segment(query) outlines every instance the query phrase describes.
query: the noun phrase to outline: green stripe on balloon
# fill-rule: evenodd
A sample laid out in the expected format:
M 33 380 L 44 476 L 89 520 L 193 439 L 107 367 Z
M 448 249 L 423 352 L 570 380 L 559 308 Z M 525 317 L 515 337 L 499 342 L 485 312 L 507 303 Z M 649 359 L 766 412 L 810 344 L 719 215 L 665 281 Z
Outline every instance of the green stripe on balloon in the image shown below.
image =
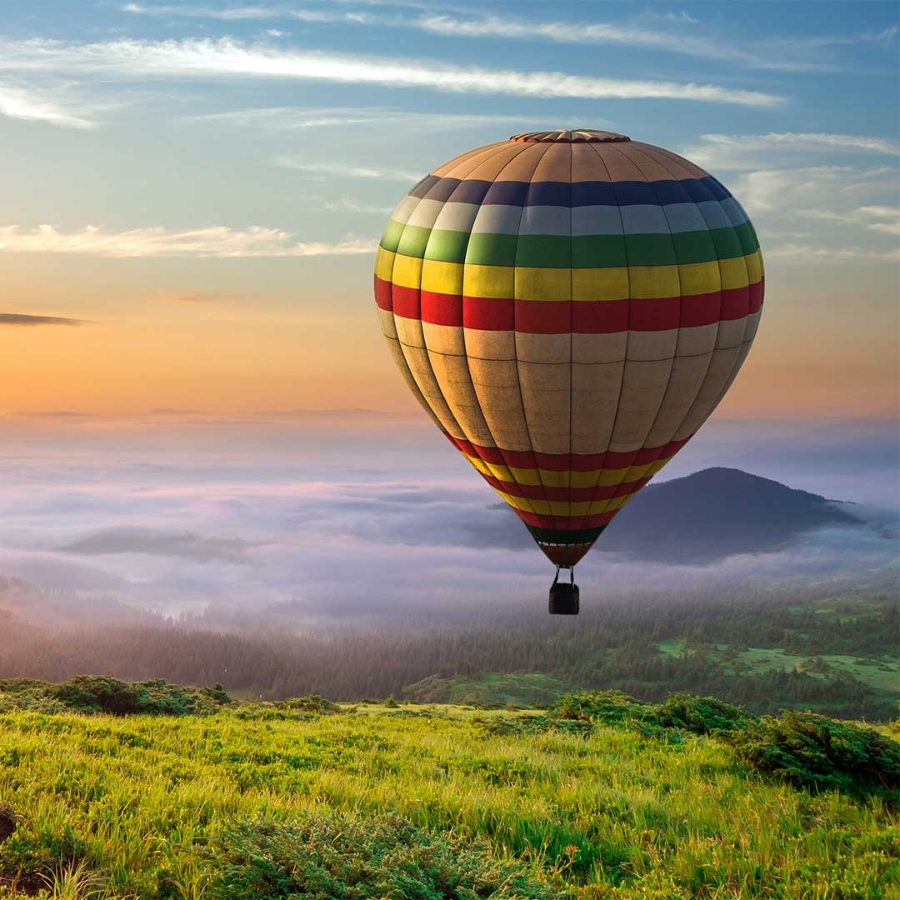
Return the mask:
M 657 266 L 694 264 L 741 257 L 754 252 L 759 246 L 755 233 L 749 224 L 706 231 L 650 234 L 568 236 L 546 235 L 473 234 L 414 226 L 396 227 L 399 223 L 391 222 L 382 239 L 380 246 L 404 256 L 459 264 L 548 268 L 607 268 L 628 266 Z

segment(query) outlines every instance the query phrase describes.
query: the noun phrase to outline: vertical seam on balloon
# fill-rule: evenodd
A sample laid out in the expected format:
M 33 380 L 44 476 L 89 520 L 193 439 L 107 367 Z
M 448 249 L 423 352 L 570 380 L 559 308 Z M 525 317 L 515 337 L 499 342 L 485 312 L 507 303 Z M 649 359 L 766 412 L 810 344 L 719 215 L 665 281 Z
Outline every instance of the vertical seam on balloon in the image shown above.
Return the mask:
M 394 321 L 394 328 L 398 335 L 397 342 L 408 373 L 418 392 L 417 398 L 432 418 L 438 423 L 443 431 L 447 431 L 446 427 L 425 395 L 410 365 L 406 349 L 419 349 L 406 344 L 400 339 L 396 321 L 397 317 L 393 309 L 393 298 L 391 314 Z M 421 281 L 424 268 L 424 257 L 420 271 L 418 292 L 420 309 L 419 320 L 422 333 L 422 341 L 425 351 L 425 355 L 432 378 L 447 411 L 447 415 L 458 433 L 465 436 L 467 432 L 462 427 L 446 399 L 441 386 L 434 372 L 421 315 Z M 503 148 L 504 144 L 499 143 L 489 148 L 481 148 L 468 154 L 461 154 L 466 158 L 461 161 L 459 166 L 451 168 L 447 171 L 454 172 L 469 162 L 473 163 L 469 172 L 486 159 Z M 427 193 L 424 197 L 416 198 L 417 202 L 407 217 L 400 236 L 401 239 L 415 211 L 423 200 L 428 198 Z M 395 251 L 391 265 L 391 289 L 392 295 L 394 290 L 393 271 L 398 255 Z M 440 168 L 446 169 L 454 161 L 451 161 Z M 450 176 L 435 176 L 439 178 Z M 410 196 L 410 191 L 406 196 Z M 455 438 L 455 434 L 450 436 Z
M 622 365 L 622 373 L 620 381 L 618 398 L 603 463 L 597 473 L 597 477 L 590 494 L 587 508 L 579 523 L 579 530 L 585 527 L 588 517 L 592 515 L 591 511 L 596 493 L 604 472 L 607 468 L 606 461 L 614 433 L 623 391 L 627 361 L 628 335 L 630 329 L 631 313 L 631 294 L 630 271 L 628 265 L 627 244 L 624 237 L 625 233 L 624 221 L 619 203 L 614 181 L 600 150 L 600 146 L 613 148 L 611 144 L 597 145 L 588 142 L 587 146 L 593 149 L 607 174 L 614 196 L 616 209 L 619 216 L 626 264 L 625 269 L 628 282 L 628 318 L 626 332 L 625 354 Z
M 723 388 L 715 395 L 715 399 L 710 405 L 708 411 L 694 430 L 695 433 L 713 413 L 723 398 L 728 389 L 732 376 L 736 375 L 735 368 L 738 364 L 740 357 L 740 352 L 743 346 L 743 335 L 746 334 L 746 317 L 745 315 L 744 326 L 744 330 L 742 333 L 742 342 L 736 348 L 738 351 L 732 364 L 728 375 L 723 382 Z M 721 288 L 721 295 L 725 292 L 724 283 L 724 279 L 722 275 L 722 260 L 719 258 L 719 264 Z M 721 328 L 721 322 L 722 306 L 724 302 L 724 297 L 720 302 L 720 317 L 717 326 L 717 333 L 716 344 L 718 341 L 718 335 Z M 749 292 L 749 273 L 746 267 L 746 256 L 740 256 L 741 261 L 747 274 L 748 286 Z M 711 180 L 715 182 L 719 187 L 731 196 L 729 192 L 724 187 L 717 179 L 710 175 Z M 732 221 L 726 209 L 722 207 L 721 201 L 716 200 L 729 222 Z M 712 352 L 714 356 L 717 348 Z
M 741 356 L 744 346 L 748 343 L 753 343 L 745 340 L 747 332 L 747 326 L 750 316 L 749 310 L 744 317 L 742 337 L 742 341 L 738 347 L 738 351 L 728 376 L 725 380 L 722 390 L 718 393 L 710 411 L 704 421 L 711 416 L 730 388 L 739 371 L 743 364 Z M 744 266 L 747 271 L 747 278 L 748 302 L 749 300 L 749 287 L 750 283 L 749 274 L 749 270 L 747 270 L 746 253 L 741 257 Z M 713 177 L 713 179 L 719 187 L 726 191 L 732 199 L 734 199 L 719 181 Z M 733 222 L 727 208 L 723 207 L 726 215 L 734 228 Z M 761 257 L 759 246 L 757 246 L 756 253 Z M 745 219 L 749 222 L 749 218 L 744 210 Z M 719 202 L 721 207 L 721 200 Z
M 473 444 L 471 436 L 462 425 L 450 405 L 447 401 L 447 397 L 440 382 L 435 374 L 431 359 L 431 351 L 428 346 L 428 341 L 425 335 L 425 325 L 423 321 L 421 325 L 422 331 L 422 342 L 425 348 L 425 358 L 428 362 L 428 366 L 432 378 L 452 420 L 455 424 L 458 431 L 465 437 L 469 444 Z M 461 185 L 465 180 L 465 176 L 476 170 L 483 162 L 485 162 L 498 153 L 506 144 L 496 144 L 490 152 L 472 154 L 460 163 L 460 169 L 468 163 L 472 163 L 471 167 L 464 172 L 463 177 L 459 180 Z M 425 254 L 427 253 L 428 243 L 431 239 L 431 234 L 429 233 L 422 259 L 422 268 L 419 275 L 419 321 L 422 322 L 422 276 L 425 270 Z M 472 384 L 472 392 L 477 403 L 478 398 L 475 392 L 475 386 Z M 469 370 L 468 360 L 464 352 L 463 357 L 466 361 L 466 371 Z M 463 346 L 465 349 L 465 330 L 463 327 Z M 472 376 L 471 372 L 469 372 L 469 382 L 472 383 Z M 485 425 L 490 435 L 490 429 L 485 420 Z M 494 444 L 496 444 L 492 434 L 491 439 Z M 462 303 L 462 294 L 460 294 L 460 303 Z M 455 173 L 455 168 L 448 170 Z M 455 193 L 459 185 L 452 191 Z M 480 413 L 483 420 L 484 414 Z M 481 474 L 477 467 L 474 467 Z M 437 221 L 437 215 L 434 220 Z M 471 236 L 471 229 L 469 233 Z
M 446 430 L 441 420 L 431 405 L 416 377 L 415 373 L 410 365 L 406 350 L 406 345 L 400 338 L 399 330 L 397 328 L 397 316 L 393 307 L 393 297 L 394 287 L 393 274 L 398 254 L 394 252 L 391 264 L 390 282 L 392 298 L 392 305 L 391 314 L 394 321 L 394 328 L 398 335 L 397 340 L 400 351 L 407 369 L 413 382 L 416 386 L 423 401 L 428 407 L 432 416 L 440 422 L 443 429 Z M 404 224 L 404 231 L 412 214 L 423 198 L 416 198 L 416 203 Z M 451 411 L 450 418 L 460 433 L 464 433 L 457 422 Z M 421 304 L 420 306 L 420 322 L 421 320 Z M 423 344 L 424 342 L 424 329 L 423 331 Z M 410 192 L 406 195 L 410 197 Z
M 718 257 L 718 248 L 716 247 L 717 266 L 719 271 L 719 311 L 716 323 L 716 335 L 705 373 L 701 382 L 697 397 L 696 396 L 673 433 L 673 440 L 688 420 L 706 381 L 717 349 L 718 336 L 720 328 L 723 299 L 722 297 L 723 285 L 721 261 Z M 711 231 L 708 220 L 698 202 L 694 202 L 709 231 Z M 700 428 L 699 424 L 687 437 L 681 440 L 687 440 Z M 707 173 L 706 177 L 711 177 Z M 715 248 L 715 242 L 712 238 Z
M 422 274 L 424 267 L 424 258 L 419 268 L 417 293 L 419 300 L 419 325 L 422 335 L 422 350 L 424 350 L 424 359 L 427 363 L 431 378 L 441 398 L 450 420 L 454 425 L 456 429 L 460 434 L 465 435 L 465 431 L 461 426 L 448 403 L 441 387 L 435 375 L 433 367 L 430 359 L 424 332 L 424 326 L 421 316 L 421 292 Z M 398 241 L 398 248 L 407 227 L 409 227 L 409 220 L 422 201 L 428 199 L 428 195 L 437 185 L 436 183 L 423 197 L 419 198 L 417 204 L 410 213 L 406 223 Z M 408 367 L 412 373 L 412 368 L 409 364 L 409 359 L 405 348 L 408 346 L 401 340 L 399 343 Z M 398 253 L 395 253 L 392 263 L 391 279 L 392 293 L 394 288 L 393 275 L 393 270 L 396 264 Z M 396 314 L 391 311 L 394 316 L 396 330 Z M 413 379 L 418 383 L 414 372 Z M 411 347 L 408 349 L 421 349 Z
M 434 373 L 433 367 L 431 363 L 431 351 L 428 347 L 423 324 L 423 344 L 425 342 L 426 352 L 431 370 L 445 403 L 453 416 L 459 430 L 465 437 L 468 442 L 475 450 L 476 454 L 482 463 L 486 462 L 478 451 L 478 447 L 480 442 L 472 441 L 472 436 L 458 421 L 456 416 L 451 409 L 446 397 L 443 393 L 443 389 Z M 466 171 L 465 176 L 477 170 L 480 165 L 490 160 L 492 156 L 496 155 L 507 146 L 504 142 L 492 146 L 491 151 L 483 154 L 472 154 L 472 157 L 465 159 L 461 165 L 471 162 L 474 164 Z M 476 392 L 468 363 L 468 356 L 465 345 L 465 328 L 462 324 L 460 327 L 464 351 L 461 357 L 465 362 L 474 400 L 479 406 L 479 413 L 492 442 L 496 446 L 496 440 L 494 439 L 489 426 L 480 407 L 480 402 Z M 465 262 L 463 262 L 463 281 L 460 294 L 461 312 L 463 308 L 464 300 Z M 466 242 L 467 247 L 472 234 L 471 227 Z M 427 253 L 427 241 L 426 248 L 423 254 L 423 272 L 424 270 L 424 257 Z M 507 162 L 501 167 L 500 172 L 509 163 Z M 513 159 L 520 154 L 517 153 L 511 158 Z M 421 303 L 421 286 L 420 288 L 420 305 Z M 453 190 L 453 194 L 457 190 L 459 186 Z M 432 236 L 429 235 L 429 242 Z M 421 314 L 421 304 L 420 306 L 420 316 Z M 465 179 L 463 177 L 461 184 Z M 453 169 L 449 171 L 457 171 Z
M 534 466 L 545 502 L 551 510 L 547 493 L 540 467 L 538 463 L 529 425 L 519 371 L 519 366 L 517 332 L 517 311 L 518 305 L 516 295 L 516 264 L 518 256 L 518 242 L 522 219 L 526 207 L 523 205 L 515 235 L 515 250 L 513 272 L 513 344 L 515 351 L 515 362 L 516 384 L 519 395 L 522 417 Z M 535 172 L 552 144 L 548 143 L 542 150 L 540 158 L 536 160 L 529 179 L 533 177 Z M 532 182 L 528 180 L 523 201 L 527 201 L 529 188 Z M 540 516 L 532 506 L 532 513 L 536 516 Z M 525 147 L 529 146 L 526 142 Z
M 425 356 L 432 378 L 450 417 L 459 433 L 472 443 L 469 435 L 458 419 L 447 400 L 442 387 L 435 373 L 431 358 L 431 351 L 428 346 L 427 339 L 425 335 L 424 322 L 422 322 L 421 304 L 422 300 L 421 296 L 422 292 L 421 288 L 425 262 L 425 252 L 427 252 L 427 240 L 426 243 L 426 250 L 423 254 L 422 264 L 419 276 L 419 289 L 418 287 L 420 309 L 419 316 L 420 325 L 422 332 L 422 342 L 424 346 Z M 473 163 L 467 171 L 463 173 L 463 178 L 460 179 L 461 183 L 465 180 L 465 176 L 476 169 L 483 162 L 489 159 L 501 150 L 506 145 L 498 144 L 492 148 L 491 152 L 486 152 L 482 154 L 473 153 L 461 162 L 459 168 L 461 168 L 468 163 Z M 453 168 L 447 171 L 456 172 L 457 168 Z M 453 177 L 451 176 L 438 176 L 441 177 Z M 429 234 L 429 242 L 431 238 L 431 234 Z
M 657 421 L 665 403 L 677 354 L 677 346 L 680 333 L 684 307 L 684 292 L 681 279 L 680 264 L 670 223 L 664 205 L 660 202 L 660 207 L 668 228 L 674 256 L 676 261 L 679 289 L 679 319 L 676 331 L 676 344 L 670 367 L 669 378 L 657 409 L 647 433 L 643 440 L 641 449 L 646 449 L 646 442 Z M 655 182 L 646 181 L 658 202 L 660 197 L 655 187 Z M 675 181 L 679 181 L 665 165 L 656 161 Z M 636 467 L 632 465 L 627 472 L 623 483 L 628 482 L 632 471 Z M 636 167 L 646 178 L 646 174 L 637 161 L 632 159 Z M 631 149 L 640 157 L 642 153 L 636 146 Z M 652 462 L 656 462 L 661 454 L 664 447 L 660 447 L 660 452 Z M 618 489 L 615 496 L 619 496 Z
M 481 407 L 481 402 L 476 389 L 469 364 L 468 351 L 465 340 L 465 326 L 463 323 L 463 340 L 466 351 L 464 358 L 468 375 L 474 398 L 479 405 L 479 411 L 492 442 L 500 454 L 506 464 L 505 468 L 509 469 L 511 478 L 515 481 L 512 472 L 512 467 L 510 467 L 506 456 L 494 437 L 493 432 Z M 496 183 L 497 179 L 511 163 L 530 148 L 528 144 L 523 144 L 521 149 L 508 160 L 503 165 L 493 178 L 492 185 Z M 463 314 L 464 316 L 465 293 L 465 271 L 466 263 L 464 258 L 463 267 Z M 538 515 L 528 498 L 521 498 L 527 505 L 532 515 Z M 527 425 L 527 420 L 525 420 L 526 432 L 528 435 L 528 441 L 532 448 L 532 456 L 534 456 L 533 447 Z M 473 220 L 473 226 L 484 205 L 482 197 L 482 202 L 479 206 L 479 210 L 476 214 L 475 220 Z M 513 341 L 515 347 L 515 320 L 514 318 Z M 513 296 L 513 307 L 515 311 L 515 301 Z M 518 382 L 518 370 L 516 364 L 517 376 L 517 384 Z M 523 420 L 524 418 L 524 405 L 523 407 Z M 468 240 L 467 242 L 467 252 L 468 250 Z M 521 387 L 520 389 L 520 398 L 521 396 Z M 514 511 L 516 507 L 512 507 Z
M 716 339 L 714 342 L 713 348 L 710 353 L 707 365 L 707 370 L 700 383 L 700 391 L 708 376 L 712 361 L 716 351 L 716 345 L 718 338 L 719 327 L 721 320 L 722 298 L 722 285 L 721 262 L 718 258 L 718 250 L 716 247 L 717 265 L 719 269 L 720 277 L 719 300 L 719 317 L 716 323 Z M 685 421 L 687 421 L 698 397 L 696 396 L 675 429 L 672 434 L 673 439 L 683 426 Z M 706 225 L 707 230 L 711 232 L 708 221 L 698 203 L 694 200 L 694 204 L 697 208 Z M 713 177 L 692 163 L 689 164 L 693 167 L 704 173 L 701 177 Z M 664 162 L 657 159 L 661 166 L 668 171 L 671 171 L 665 164 Z M 682 440 L 687 440 L 701 427 L 698 425 L 687 438 Z M 714 239 L 711 236 L 712 239 L 715 247 Z M 668 150 L 664 152 L 668 154 Z M 686 160 L 685 160 L 685 162 L 691 162 Z

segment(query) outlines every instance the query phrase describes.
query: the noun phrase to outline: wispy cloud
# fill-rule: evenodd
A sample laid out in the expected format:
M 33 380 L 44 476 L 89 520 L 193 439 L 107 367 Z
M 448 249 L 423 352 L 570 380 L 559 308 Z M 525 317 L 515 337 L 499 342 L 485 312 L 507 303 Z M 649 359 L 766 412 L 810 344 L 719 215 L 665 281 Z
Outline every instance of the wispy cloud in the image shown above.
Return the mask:
M 844 247 L 834 248 L 818 246 L 791 244 L 774 246 L 766 251 L 766 259 L 777 258 L 802 262 L 814 259 L 818 262 L 833 262 L 837 263 L 854 260 L 865 261 L 896 262 L 900 261 L 900 248 L 889 250 L 874 250 L 857 247 Z
M 829 210 L 815 209 L 804 210 L 799 214 L 804 218 L 837 222 L 843 224 L 860 225 L 871 231 L 900 236 L 900 207 L 882 206 L 863 206 L 846 213 L 841 213 Z
M 337 163 L 318 163 L 292 157 L 281 156 L 275 159 L 274 164 L 279 167 L 293 170 L 316 176 L 334 176 L 369 179 L 388 180 L 415 183 L 421 178 L 421 174 L 399 170 L 388 169 Z
M 853 151 L 868 152 L 892 156 L 900 156 L 900 142 L 892 139 L 876 136 L 824 133 L 774 133 L 751 135 L 704 134 L 699 137 L 702 143 L 685 150 L 685 155 L 700 165 L 713 165 L 722 169 L 754 168 L 758 165 L 757 154 L 798 151 Z
M 46 123 L 58 126 L 85 129 L 94 128 L 94 123 L 82 110 L 77 112 L 60 105 L 57 99 L 52 99 L 44 92 L 28 87 L 0 83 L 0 115 L 17 119 Z
M 80 254 L 114 258 L 178 257 L 223 258 L 254 257 L 300 257 L 339 256 L 374 253 L 378 241 L 363 239 L 351 239 L 335 243 L 317 242 L 298 242 L 290 233 L 277 229 L 257 227 L 237 230 L 222 226 L 176 231 L 158 227 L 149 227 L 115 232 L 91 226 L 76 231 L 62 232 L 49 225 L 27 230 L 15 225 L 0 227 L 0 253 L 41 253 Z
M 122 6 L 122 11 L 139 15 L 155 17 L 198 19 L 209 19 L 228 22 L 276 20 L 293 20 L 312 23 L 392 24 L 403 20 L 356 11 L 337 11 L 333 9 L 314 9 L 288 8 L 281 6 L 245 6 L 219 8 L 207 6 L 186 4 L 180 5 L 150 5 L 129 3 Z
M 698 32 L 699 21 L 685 12 L 643 15 L 642 20 L 627 20 L 622 22 L 552 21 L 491 15 L 473 16 L 472 11 L 458 11 L 456 15 L 427 11 L 418 17 L 335 9 L 335 5 L 325 9 L 308 9 L 261 5 L 224 8 L 185 4 L 177 6 L 128 3 L 122 11 L 149 16 L 204 18 L 222 21 L 290 19 L 320 24 L 351 24 L 414 29 L 439 35 L 479 39 L 540 40 L 558 43 L 605 44 L 644 48 L 739 64 L 750 68 L 789 71 L 814 71 L 833 67 L 831 62 L 816 58 L 816 52 L 826 48 L 863 43 L 873 43 L 887 46 L 896 38 L 897 28 L 889 28 L 877 33 L 866 32 L 831 36 L 811 36 L 803 39 L 771 37 L 755 42 L 737 42 L 707 30 L 706 34 Z M 647 20 L 665 23 L 666 27 L 646 27 Z M 426 4 L 411 3 L 410 7 L 428 9 Z
M 526 116 L 419 112 L 386 107 L 303 107 L 282 106 L 241 109 L 189 117 L 187 121 L 206 122 L 220 121 L 246 127 L 286 131 L 337 127 L 341 128 L 370 126 L 374 129 L 382 129 L 386 125 L 400 122 L 415 127 L 417 131 L 453 131 L 463 128 L 475 128 L 505 124 L 512 128 L 528 125 L 547 125 L 547 117 Z M 591 117 L 592 126 L 611 126 L 611 121 Z
M 37 326 L 78 326 L 84 323 L 82 320 L 60 317 L 14 313 L 0 313 L 0 326 L 32 327 Z
M 793 214 L 805 209 L 816 208 L 824 196 L 835 195 L 845 186 L 861 176 L 859 170 L 851 166 L 824 165 L 787 168 L 764 168 L 743 172 L 732 182 L 733 192 L 751 212 L 781 210 Z
M 58 548 L 61 552 L 88 555 L 143 554 L 180 558 L 201 562 L 216 560 L 226 562 L 239 563 L 247 561 L 247 551 L 256 545 L 240 538 L 207 536 L 188 531 L 174 532 L 140 528 L 119 528 L 102 530 L 86 535 Z
M 201 304 L 212 303 L 223 299 L 221 295 L 198 292 L 186 292 L 158 291 L 155 296 L 158 301 L 165 302 L 193 304 Z
M 470 19 L 456 18 L 444 15 L 422 17 L 414 23 L 418 28 L 436 34 L 474 38 L 543 40 L 561 43 L 594 44 L 610 44 L 659 50 L 716 60 L 728 60 L 753 68 L 796 70 L 819 69 L 820 65 L 812 62 L 764 56 L 720 39 L 689 33 L 680 28 L 672 30 L 655 30 L 627 24 L 560 21 L 536 21 L 493 16 Z M 690 19 L 676 19 L 676 24 L 692 24 Z
M 767 134 L 703 134 L 699 143 L 682 151 L 686 157 L 710 170 L 732 172 L 729 184 L 735 194 L 754 216 L 760 215 L 760 224 L 782 233 L 799 226 L 809 229 L 811 221 L 832 222 L 884 235 L 897 235 L 900 229 L 897 213 L 883 201 L 884 196 L 895 197 L 898 186 L 900 142 L 891 137 L 837 133 L 772 132 Z M 774 257 L 809 258 L 824 256 L 846 259 L 894 260 L 893 250 L 876 246 L 862 251 L 848 246 L 842 250 L 822 249 L 821 253 L 805 243 L 796 247 L 789 244 L 767 254 Z M 859 165 L 862 159 L 873 156 L 888 157 L 877 167 Z M 823 248 L 831 242 L 827 233 L 819 235 Z
M 765 108 L 781 106 L 785 99 L 776 95 L 709 84 L 606 78 L 547 71 L 499 70 L 422 61 L 298 50 L 286 50 L 268 45 L 247 44 L 226 37 L 218 40 L 144 41 L 126 40 L 89 44 L 45 40 L 7 41 L 0 44 L 0 68 L 20 72 L 67 72 L 110 75 L 131 79 L 146 77 L 216 77 L 283 78 L 347 84 L 372 84 L 387 87 L 423 88 L 456 93 L 509 95 L 550 98 L 690 100 Z

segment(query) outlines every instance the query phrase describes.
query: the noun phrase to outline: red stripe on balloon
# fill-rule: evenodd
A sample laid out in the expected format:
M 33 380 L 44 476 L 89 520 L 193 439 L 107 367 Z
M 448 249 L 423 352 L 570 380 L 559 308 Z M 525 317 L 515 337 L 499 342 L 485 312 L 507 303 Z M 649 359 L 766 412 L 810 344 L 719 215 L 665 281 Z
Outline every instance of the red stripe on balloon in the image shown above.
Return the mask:
M 760 310 L 763 301 L 764 285 L 763 280 L 747 287 L 679 297 L 602 301 L 546 301 L 472 297 L 421 291 L 386 282 L 376 277 L 375 282 L 376 303 L 383 309 L 392 309 L 399 316 L 416 319 L 432 324 L 492 331 L 515 331 L 532 334 L 607 334 L 628 331 L 656 331 L 713 324 L 721 320 L 735 320 Z
M 540 515 L 521 510 L 513 509 L 517 516 L 525 523 L 537 527 L 562 531 L 575 531 L 589 528 L 593 528 L 608 524 L 619 510 L 614 510 L 591 516 L 577 516 L 569 517 Z
M 528 451 L 516 451 L 482 447 L 464 439 L 460 439 L 447 435 L 449 440 L 464 454 L 491 464 L 516 468 L 540 468 L 552 471 L 593 471 L 601 469 L 627 469 L 635 466 L 646 465 L 672 456 L 682 448 L 690 438 L 669 442 L 658 447 L 649 447 L 627 452 L 608 451 L 596 454 L 585 454 L 571 453 L 551 454 Z
M 376 303 L 378 307 L 389 312 L 393 309 L 392 300 L 392 283 L 374 276 L 374 291 Z
M 459 295 L 451 295 L 425 291 L 421 291 L 421 313 L 423 321 L 430 324 L 461 327 L 463 323 L 463 298 Z
M 392 294 L 393 312 L 396 315 L 406 318 L 419 320 L 421 318 L 420 293 L 418 289 L 404 287 L 394 284 Z
M 525 485 L 501 480 L 489 475 L 483 475 L 486 481 L 497 490 L 519 498 L 551 501 L 586 502 L 608 500 L 634 493 L 649 482 L 650 478 L 644 478 L 619 485 L 576 488 L 564 487 L 546 487 L 542 485 Z

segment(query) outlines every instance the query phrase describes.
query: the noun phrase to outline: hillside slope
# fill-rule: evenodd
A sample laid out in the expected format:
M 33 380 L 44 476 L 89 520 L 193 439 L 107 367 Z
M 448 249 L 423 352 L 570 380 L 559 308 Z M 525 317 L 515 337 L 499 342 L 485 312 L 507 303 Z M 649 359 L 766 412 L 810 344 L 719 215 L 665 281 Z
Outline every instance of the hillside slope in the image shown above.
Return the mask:
M 883 803 L 808 791 L 760 779 L 723 742 L 689 734 L 675 741 L 625 728 L 574 721 L 534 730 L 535 714 L 475 711 L 458 707 L 345 707 L 308 703 L 228 707 L 208 716 L 156 717 L 8 712 L 0 715 L 0 897 L 43 896 L 41 888 L 56 881 L 56 896 L 125 900 L 258 900 L 304 896 L 319 898 L 453 897 L 689 900 L 694 897 L 881 898 L 900 888 L 897 822 Z
M 805 532 L 831 525 L 864 526 L 863 522 L 842 505 L 817 495 L 792 488 L 775 481 L 730 468 L 709 468 L 686 477 L 648 486 L 616 517 L 597 544 L 597 551 L 628 553 L 636 558 L 673 563 L 709 563 L 737 553 L 761 553 L 777 550 Z

